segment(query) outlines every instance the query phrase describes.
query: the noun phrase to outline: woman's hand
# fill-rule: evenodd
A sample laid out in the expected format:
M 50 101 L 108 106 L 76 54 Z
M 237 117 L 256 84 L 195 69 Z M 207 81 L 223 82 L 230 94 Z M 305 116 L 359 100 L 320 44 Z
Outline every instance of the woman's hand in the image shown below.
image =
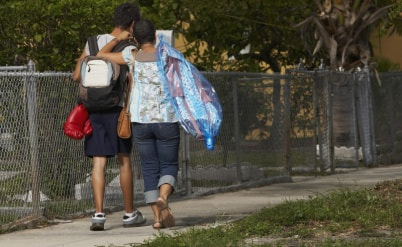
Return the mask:
M 132 38 L 132 34 L 131 33 L 127 31 L 124 31 L 120 33 L 116 38 L 121 41 L 123 40 L 127 40 Z

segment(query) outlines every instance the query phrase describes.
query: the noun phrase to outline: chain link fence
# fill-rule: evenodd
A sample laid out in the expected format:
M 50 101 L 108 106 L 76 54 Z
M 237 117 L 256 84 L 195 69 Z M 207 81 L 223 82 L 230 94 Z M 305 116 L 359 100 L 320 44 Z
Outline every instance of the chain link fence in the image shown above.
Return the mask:
M 394 72 L 390 73 L 380 73 L 378 77 L 372 77 L 372 90 L 373 112 L 375 140 L 376 160 L 378 164 L 393 164 L 402 162 L 402 97 L 401 99 L 402 91 L 402 73 L 398 72 Z
M 316 71 L 296 70 L 291 70 L 287 72 L 290 76 L 292 91 L 291 112 L 296 117 L 291 117 L 292 125 L 303 120 L 304 132 L 313 138 L 308 146 L 315 146 L 317 159 L 313 157 L 311 162 L 315 164 L 312 171 L 324 173 L 329 170 L 334 173 L 336 169 L 342 169 L 359 168 L 361 161 L 366 166 L 372 166 L 377 164 L 376 139 L 376 129 L 381 126 L 375 117 L 377 109 L 374 102 L 376 98 L 372 91 L 372 87 L 378 81 L 375 75 L 371 76 L 367 67 L 357 72 L 350 73 L 320 69 Z M 383 83 L 388 84 L 389 79 L 385 79 Z M 291 134 L 296 130 L 293 128 Z M 299 136 L 302 134 L 299 129 Z
M 356 80 L 362 76 L 324 71 L 299 71 L 295 70 L 282 75 L 271 75 L 263 73 L 210 72 L 203 74 L 215 87 L 222 105 L 224 118 L 214 151 L 207 151 L 203 143 L 182 132 L 180 148 L 180 166 L 177 189 L 174 198 L 197 196 L 242 188 L 253 187 L 279 182 L 290 181 L 293 174 L 314 174 L 344 168 L 358 168 L 361 159 L 357 152 L 361 146 L 362 133 L 368 135 L 369 139 L 375 137 L 374 151 L 368 148 L 372 161 L 387 164 L 400 161 L 399 141 L 402 137 L 401 112 L 402 103 L 398 96 L 402 74 L 381 74 L 381 86 L 372 82 L 374 90 L 360 86 Z M 84 155 L 82 140 L 73 140 L 63 134 L 63 124 L 68 114 L 77 102 L 79 86 L 71 80 L 71 73 L 53 72 L 35 73 L 34 64 L 23 67 L 4 67 L 0 69 L 0 221 L 2 232 L 20 228 L 27 222 L 60 218 L 71 218 L 90 214 L 94 211 L 90 177 L 93 162 Z M 116 158 L 110 158 L 106 169 L 105 211 L 122 210 L 122 198 L 119 182 L 119 165 Z M 132 156 L 135 184 L 135 206 L 143 205 L 143 183 L 138 154 L 134 146 Z M 370 121 L 370 116 L 375 120 L 365 131 L 361 131 L 360 123 Z M 335 123 L 335 116 L 345 112 L 346 122 Z M 355 93 L 360 90 L 366 101 L 362 101 Z M 353 154 L 339 159 L 345 152 L 351 150 Z M 371 98 L 373 94 L 373 109 L 369 108 Z M 342 103 L 346 104 L 346 109 L 336 106 Z M 365 112 L 359 117 L 362 108 Z
M 335 169 L 348 168 L 357 168 L 359 165 L 359 157 L 355 155 L 358 149 L 356 109 L 355 75 L 348 73 L 321 70 L 315 71 L 307 71 L 293 70 L 288 72 L 291 76 L 294 89 L 292 93 L 294 100 L 292 100 L 292 110 L 298 112 L 296 119 L 290 121 L 304 121 L 301 125 L 305 127 L 304 135 L 310 138 L 310 146 L 313 150 L 309 162 L 314 163 L 313 172 L 319 172 L 323 173 L 329 170 L 334 173 Z

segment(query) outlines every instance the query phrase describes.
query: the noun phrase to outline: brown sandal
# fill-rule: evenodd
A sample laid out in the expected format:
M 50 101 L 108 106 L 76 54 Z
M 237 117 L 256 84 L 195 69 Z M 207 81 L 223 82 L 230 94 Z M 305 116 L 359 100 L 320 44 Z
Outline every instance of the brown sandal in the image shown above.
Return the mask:
M 169 207 L 167 201 L 166 202 L 163 198 L 159 197 L 156 202 L 161 214 L 161 222 L 160 222 L 163 227 L 174 227 L 175 225 L 175 219 L 170 208 Z
M 157 221 L 152 225 L 153 229 L 154 229 L 158 230 L 161 229 L 165 228 L 163 224 L 161 222 Z

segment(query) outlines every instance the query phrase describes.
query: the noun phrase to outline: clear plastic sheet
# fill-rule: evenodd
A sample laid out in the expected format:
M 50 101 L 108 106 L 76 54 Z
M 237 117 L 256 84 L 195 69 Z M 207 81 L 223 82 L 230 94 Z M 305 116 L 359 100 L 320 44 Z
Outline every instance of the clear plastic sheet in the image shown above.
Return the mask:
M 159 38 L 161 40 L 157 46 L 158 68 L 163 76 L 162 80 L 165 91 L 175 110 L 177 118 L 185 131 L 200 140 L 204 140 L 207 150 L 214 150 L 215 142 L 215 138 L 218 134 L 222 121 L 223 116 L 220 102 L 217 93 L 211 84 L 201 73 L 198 69 L 185 59 L 181 52 L 177 50 L 164 41 L 162 37 Z

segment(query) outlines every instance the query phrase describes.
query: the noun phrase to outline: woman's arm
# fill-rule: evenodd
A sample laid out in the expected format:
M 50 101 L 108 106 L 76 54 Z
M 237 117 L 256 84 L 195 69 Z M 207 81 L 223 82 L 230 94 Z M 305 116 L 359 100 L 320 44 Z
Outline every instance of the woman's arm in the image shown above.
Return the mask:
M 113 49 L 120 41 L 128 39 L 132 36 L 131 35 L 130 33 L 126 31 L 121 32 L 116 38 L 113 39 L 102 48 L 97 54 L 98 57 L 101 57 L 106 58 L 118 64 L 126 64 L 126 63 L 123 58 L 123 56 L 121 52 L 111 52 Z

